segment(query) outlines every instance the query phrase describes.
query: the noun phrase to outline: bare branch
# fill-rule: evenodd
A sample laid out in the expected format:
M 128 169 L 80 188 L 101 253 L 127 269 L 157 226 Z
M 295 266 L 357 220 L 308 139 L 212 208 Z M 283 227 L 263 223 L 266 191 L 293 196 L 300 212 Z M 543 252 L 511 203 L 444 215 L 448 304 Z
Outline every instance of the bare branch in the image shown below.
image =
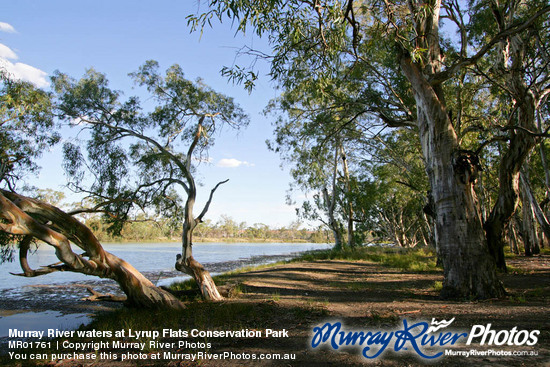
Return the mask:
M 478 155 L 479 155 L 484 148 L 489 145 L 495 142 L 500 141 L 508 141 L 509 139 L 509 137 L 505 136 L 496 136 L 489 140 L 482 142 L 479 147 L 475 150 L 475 154 Z
M 524 127 L 515 125 L 516 126 L 508 126 L 500 127 L 500 130 L 504 131 L 509 130 L 520 130 L 534 137 L 543 137 L 547 138 L 550 137 L 550 134 L 548 133 L 550 129 L 550 127 L 545 130 L 545 131 L 540 133 L 536 132 L 534 132 Z
M 29 277 L 33 277 L 53 272 L 56 269 L 49 267 L 43 267 L 37 270 L 33 270 L 29 265 L 27 259 L 28 252 L 34 236 L 26 235 L 19 244 L 19 255 L 20 265 L 24 273 L 20 274 L 10 273 L 14 275 Z
M 497 43 L 506 38 L 521 32 L 528 28 L 543 15 L 550 11 L 550 4 L 537 12 L 524 22 L 518 23 L 500 32 L 496 35 L 487 43 L 473 56 L 469 58 L 462 58 L 461 60 L 442 71 L 434 74 L 430 80 L 431 85 L 440 84 L 447 80 L 464 67 L 465 67 L 475 64 L 480 59 Z
M 209 198 L 200 214 L 196 219 L 199 223 L 203 221 L 203 218 L 204 216 L 207 212 L 212 201 L 214 192 L 216 191 L 219 186 L 228 182 L 230 180 L 228 179 L 225 180 L 220 182 L 211 190 Z

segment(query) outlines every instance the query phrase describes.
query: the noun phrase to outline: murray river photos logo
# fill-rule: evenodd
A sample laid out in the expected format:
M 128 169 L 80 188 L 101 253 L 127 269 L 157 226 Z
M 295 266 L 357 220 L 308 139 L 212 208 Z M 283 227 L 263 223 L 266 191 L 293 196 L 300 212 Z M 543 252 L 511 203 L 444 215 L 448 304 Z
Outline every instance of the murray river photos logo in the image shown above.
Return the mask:
M 426 360 L 436 359 L 446 354 L 446 349 L 453 346 L 463 345 L 470 346 L 534 346 L 538 342 L 539 330 L 518 330 L 517 326 L 509 330 L 493 330 L 491 324 L 481 325 L 474 325 L 469 332 L 446 329 L 455 321 L 455 317 L 448 321 L 444 320 L 438 321 L 433 318 L 431 324 L 425 321 L 410 321 L 406 319 L 402 319 L 402 325 L 392 330 L 346 330 L 341 322 L 327 322 L 323 325 L 314 327 L 311 342 L 312 349 L 325 345 L 335 350 L 345 347 L 360 347 L 362 357 L 369 359 L 374 359 L 382 356 L 385 351 L 390 350 L 397 352 L 410 352 Z

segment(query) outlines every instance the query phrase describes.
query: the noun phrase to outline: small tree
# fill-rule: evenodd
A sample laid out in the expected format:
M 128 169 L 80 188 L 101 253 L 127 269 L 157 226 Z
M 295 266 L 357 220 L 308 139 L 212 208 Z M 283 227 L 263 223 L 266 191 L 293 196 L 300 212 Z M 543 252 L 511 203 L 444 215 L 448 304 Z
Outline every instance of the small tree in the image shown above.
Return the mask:
M 137 208 L 157 216 L 169 218 L 182 228 L 182 254 L 177 256 L 176 269 L 188 273 L 196 280 L 205 299 L 217 300 L 222 299 L 210 275 L 192 255 L 193 231 L 203 220 L 217 188 L 226 181 L 219 182 L 211 191 L 208 199 L 200 214 L 194 215 L 193 211 L 197 193 L 197 187 L 194 177 L 195 165 L 204 159 L 203 153 L 213 144 L 213 133 L 225 124 L 235 128 L 240 128 L 248 123 L 248 118 L 231 98 L 213 91 L 200 80 L 193 82 L 185 79 L 182 69 L 176 65 L 169 68 L 164 76 L 159 75 L 157 62 L 148 61 L 137 72 L 130 74 L 136 83 L 145 87 L 156 104 L 152 112 L 145 113 L 138 98 L 132 97 L 123 102 L 120 92 L 110 89 L 104 75 L 91 70 L 80 80 L 76 81 L 63 74 L 57 74 L 53 79 L 59 100 L 59 110 L 62 117 L 78 128 L 89 133 L 86 145 L 87 157 L 76 144 L 65 144 L 66 169 L 72 180 L 70 185 L 75 191 L 93 196 L 110 223 L 112 231 L 118 232 Z M 92 179 L 88 182 L 84 178 L 87 172 L 92 173 Z

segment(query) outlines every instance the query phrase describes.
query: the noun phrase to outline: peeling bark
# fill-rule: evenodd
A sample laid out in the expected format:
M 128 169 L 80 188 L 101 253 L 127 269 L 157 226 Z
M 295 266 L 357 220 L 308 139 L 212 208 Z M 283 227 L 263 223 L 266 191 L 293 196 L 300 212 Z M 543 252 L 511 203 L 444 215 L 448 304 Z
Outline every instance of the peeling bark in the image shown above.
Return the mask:
M 474 188 L 477 168 L 468 155 L 461 151 L 457 135 L 445 107 L 445 98 L 440 83 L 430 80 L 441 71 L 442 55 L 439 46 L 439 12 L 441 3 L 437 0 L 432 6 L 428 17 L 424 13 L 415 18 L 416 33 L 420 35 L 416 45 L 427 50 L 421 62 L 414 62 L 407 51 L 402 50 L 399 59 L 401 67 L 405 76 L 411 84 L 417 108 L 417 117 L 421 142 L 434 205 L 434 235 L 444 270 L 442 297 L 458 297 L 491 298 L 504 296 L 505 291 L 497 276 L 495 263 L 488 251 L 480 210 Z
M 508 148 L 504 155 L 502 155 L 499 167 L 499 191 L 497 200 L 484 226 L 491 254 L 496 260 L 498 268 L 506 271 L 506 266 L 504 254 L 504 231 L 519 203 L 519 196 L 520 190 L 519 183 L 520 169 L 535 146 L 537 141 L 534 136 L 524 131 L 536 131 L 535 118 L 536 98 L 517 73 L 511 73 L 508 85 L 513 92 L 517 107 L 517 119 L 511 119 L 517 122 L 518 126 L 524 128 L 512 131 Z
M 25 276 L 36 276 L 46 272 L 41 270 L 35 271 L 31 269 L 26 261 L 28 246 L 32 237 L 36 238 L 55 248 L 56 255 L 61 262 L 47 267 L 51 272 L 59 270 L 71 271 L 115 280 L 127 296 L 127 305 L 148 308 L 166 307 L 180 309 L 184 307 L 180 301 L 169 293 L 155 286 L 130 264 L 104 250 L 89 228 L 70 215 L 51 205 L 11 192 L 0 190 L 0 217 L 3 221 L 0 225 L 0 230 L 7 233 L 25 235 L 20 257 Z M 86 252 L 80 255 L 72 251 L 71 242 Z

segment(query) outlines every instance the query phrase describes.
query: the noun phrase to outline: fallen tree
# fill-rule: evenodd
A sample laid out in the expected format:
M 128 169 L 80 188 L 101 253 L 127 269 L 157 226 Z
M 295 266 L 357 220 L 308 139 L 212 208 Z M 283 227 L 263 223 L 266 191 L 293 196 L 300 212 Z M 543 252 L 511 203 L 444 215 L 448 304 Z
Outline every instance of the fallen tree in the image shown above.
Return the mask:
M 55 125 L 51 94 L 36 88 L 29 83 L 16 80 L 10 75 L 0 69 L 0 247 L 3 261 L 10 259 L 17 244 L 19 248 L 19 259 L 23 273 L 15 275 L 34 277 L 58 271 L 71 271 L 115 280 L 126 295 L 125 301 L 130 305 L 150 308 L 157 307 L 182 308 L 183 304 L 171 294 L 158 288 L 127 262 L 105 251 L 90 229 L 78 220 L 73 213 L 67 213 L 55 206 L 40 200 L 29 198 L 17 193 L 17 186 L 25 176 L 37 170 L 36 160 L 44 150 L 59 142 L 60 138 Z M 55 254 L 61 262 L 32 270 L 27 260 L 32 241 L 42 241 L 55 248 Z M 71 243 L 84 251 L 81 255 L 74 252 Z
M 0 190 L 0 217 L 2 221 L 0 225 L 0 230 L 6 233 L 24 236 L 20 244 L 20 260 L 23 271 L 22 276 L 33 277 L 57 271 L 71 271 L 115 280 L 127 296 L 126 303 L 132 306 L 148 308 L 165 307 L 180 309 L 185 306 L 174 296 L 166 291 L 157 287 L 146 278 L 129 263 L 104 250 L 89 228 L 84 225 L 73 216 L 49 204 L 4 190 Z M 27 262 L 27 258 L 30 242 L 33 238 L 42 241 L 55 248 L 55 253 L 61 263 L 51 265 L 35 270 L 30 268 Z M 70 243 L 85 251 L 81 254 L 74 253 Z

